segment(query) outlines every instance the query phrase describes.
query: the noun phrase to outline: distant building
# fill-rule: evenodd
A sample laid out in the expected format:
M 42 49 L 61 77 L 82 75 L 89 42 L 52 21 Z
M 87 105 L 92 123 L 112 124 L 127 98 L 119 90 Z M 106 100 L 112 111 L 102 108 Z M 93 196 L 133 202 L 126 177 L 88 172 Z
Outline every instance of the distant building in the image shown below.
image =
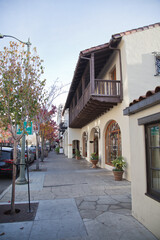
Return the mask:
M 57 112 L 57 122 L 59 133 L 58 140 L 59 138 L 59 143 L 60 147 L 61 147 L 65 148 L 64 137 L 63 135 L 65 131 L 68 127 L 68 111 L 66 111 L 64 115 L 62 114 L 64 106 L 65 105 L 60 104 L 58 107 Z M 67 152 L 67 149 L 66 150 Z

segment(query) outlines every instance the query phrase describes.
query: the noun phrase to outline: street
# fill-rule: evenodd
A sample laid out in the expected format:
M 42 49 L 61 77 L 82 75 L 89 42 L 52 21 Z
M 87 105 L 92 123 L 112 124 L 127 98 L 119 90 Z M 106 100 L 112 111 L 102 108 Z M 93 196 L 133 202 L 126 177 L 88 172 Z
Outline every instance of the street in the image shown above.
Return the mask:
M 3 174 L 4 175 L 0 175 L 0 194 L 6 189 L 9 187 L 12 182 L 12 180 L 11 176 Z M 31 168 L 31 165 L 30 166 Z

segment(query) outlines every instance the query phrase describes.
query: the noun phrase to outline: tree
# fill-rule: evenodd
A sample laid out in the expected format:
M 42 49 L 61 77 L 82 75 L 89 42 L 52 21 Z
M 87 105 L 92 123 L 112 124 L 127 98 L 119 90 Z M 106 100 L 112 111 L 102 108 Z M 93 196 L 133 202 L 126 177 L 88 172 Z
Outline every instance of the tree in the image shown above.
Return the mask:
M 51 146 L 54 140 L 55 141 L 57 139 L 58 135 L 57 133 L 58 129 L 56 122 L 54 120 L 50 120 L 46 126 L 45 136 L 44 136 L 46 141 L 47 140 L 48 140 L 50 144 L 50 148 Z
M 56 124 L 52 119 L 52 118 L 54 115 L 56 111 L 56 108 L 53 104 L 50 111 L 49 112 L 45 106 L 43 106 L 42 111 L 41 118 L 42 116 L 40 128 L 41 144 L 41 161 L 45 160 L 44 159 L 44 145 L 46 138 L 46 134 L 48 133 L 49 129 L 49 124 L 50 126 L 50 130 L 53 130 L 51 131 L 55 132 L 55 128 L 53 128 L 51 129 L 51 124 L 55 126 Z
M 24 120 L 29 124 L 36 114 L 38 109 L 39 103 L 43 97 L 43 89 L 45 84 L 45 80 L 41 81 L 41 75 L 43 74 L 43 70 L 42 61 L 37 54 L 36 49 L 33 50 L 33 55 L 29 52 L 25 51 L 24 44 L 10 42 L 10 47 L 8 48 L 5 47 L 3 51 L 0 52 L 0 118 L 1 126 L 7 128 L 11 133 L 14 140 L 14 157 L 13 172 L 12 185 L 11 208 L 11 213 L 15 213 L 15 188 L 16 170 L 17 148 L 17 143 L 22 137 L 25 133 L 24 124 Z M 17 135 L 17 126 L 18 124 L 23 131 L 22 135 Z
M 39 168 L 39 158 L 38 154 L 39 142 L 39 136 L 41 136 L 41 161 L 45 160 L 44 159 L 44 146 L 45 136 L 45 132 L 48 131 L 48 127 L 47 129 L 48 124 L 50 124 L 54 122 L 54 126 L 56 122 L 52 121 L 52 117 L 55 113 L 56 111 L 56 107 L 52 105 L 50 111 L 48 111 L 46 107 L 48 105 L 46 104 L 44 105 L 38 110 L 36 115 L 34 119 L 34 130 L 36 134 L 36 169 L 38 172 Z M 53 133 L 54 132 L 54 128 L 52 128 Z
M 43 125 L 41 131 L 42 129 L 41 133 L 42 131 L 44 141 L 49 141 L 50 143 L 50 147 L 51 145 L 51 144 L 57 137 L 57 126 L 55 121 L 51 119 Z
M 39 161 L 38 152 L 39 140 L 39 136 L 41 136 L 41 159 L 43 162 L 44 156 L 44 142 L 45 136 L 44 138 L 45 132 L 45 127 L 46 125 L 51 119 L 55 113 L 56 112 L 56 108 L 53 104 L 54 100 L 59 96 L 67 92 L 64 89 L 68 84 L 65 85 L 59 82 L 58 77 L 52 84 L 50 87 L 50 90 L 44 95 L 46 96 L 44 100 L 44 97 L 41 102 L 39 107 L 39 111 L 37 111 L 37 113 L 34 119 L 35 130 L 36 136 L 36 170 L 39 170 Z M 55 127 L 54 128 L 53 126 L 51 135 L 55 136 Z
M 9 143 L 13 142 L 12 141 L 12 134 L 9 132 L 11 131 L 9 131 L 3 127 L 0 127 L 0 143 L 4 142 Z

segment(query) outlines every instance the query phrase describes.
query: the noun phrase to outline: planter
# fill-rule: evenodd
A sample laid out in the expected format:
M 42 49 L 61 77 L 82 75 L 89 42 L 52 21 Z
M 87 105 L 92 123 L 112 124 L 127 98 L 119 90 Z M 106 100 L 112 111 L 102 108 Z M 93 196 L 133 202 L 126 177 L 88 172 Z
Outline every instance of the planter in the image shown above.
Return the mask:
M 124 171 L 113 171 L 114 177 L 116 182 L 117 181 L 122 181 L 122 176 Z
M 92 160 L 94 159 L 89 160 L 91 161 L 93 165 L 92 168 L 97 168 L 96 164 L 98 163 L 98 159 Z
M 81 159 L 81 156 L 76 156 L 76 159 L 79 160 Z

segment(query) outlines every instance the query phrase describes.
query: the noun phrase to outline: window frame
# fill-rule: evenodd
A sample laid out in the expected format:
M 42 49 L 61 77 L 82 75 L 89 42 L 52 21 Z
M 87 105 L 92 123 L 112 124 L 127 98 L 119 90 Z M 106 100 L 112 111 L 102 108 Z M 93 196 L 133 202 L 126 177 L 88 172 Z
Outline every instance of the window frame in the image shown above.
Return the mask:
M 160 129 L 160 120 L 156 121 L 151 123 L 152 122 L 145 124 L 145 141 L 146 151 L 146 172 L 147 190 L 146 195 L 150 197 L 159 202 L 160 202 L 160 192 L 156 191 L 152 186 L 152 170 L 155 170 L 160 171 L 160 169 L 158 168 L 153 168 L 151 165 L 152 158 L 151 155 L 151 151 L 154 147 L 153 148 L 150 144 L 150 135 L 149 130 L 150 128 L 158 125 Z M 160 148 L 160 146 L 157 147 Z
M 156 55 L 155 59 L 156 71 L 156 76 L 160 76 L 160 55 Z M 159 62 L 159 63 L 158 64 L 158 62 Z
M 154 54 L 155 60 L 155 70 L 156 72 L 154 76 L 160 76 L 160 56 L 160 52 L 154 52 L 151 54 Z M 159 63 L 157 63 L 157 59 L 159 62 Z

